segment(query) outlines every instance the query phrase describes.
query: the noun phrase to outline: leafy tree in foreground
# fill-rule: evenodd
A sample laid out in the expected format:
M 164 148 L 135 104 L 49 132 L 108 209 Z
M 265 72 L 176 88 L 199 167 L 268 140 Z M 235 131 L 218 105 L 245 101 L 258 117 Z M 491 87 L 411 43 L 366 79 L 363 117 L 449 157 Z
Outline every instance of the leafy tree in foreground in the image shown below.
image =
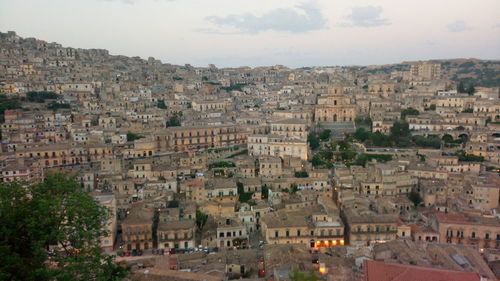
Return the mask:
M 120 280 L 126 276 L 128 269 L 116 264 L 113 257 L 102 253 L 100 239 L 106 232 L 103 227 L 108 218 L 109 214 L 93 197 L 83 191 L 75 180 L 60 174 L 53 174 L 48 176 L 44 183 L 24 187 L 18 183 L 0 183 L 0 251 L 0 280 Z

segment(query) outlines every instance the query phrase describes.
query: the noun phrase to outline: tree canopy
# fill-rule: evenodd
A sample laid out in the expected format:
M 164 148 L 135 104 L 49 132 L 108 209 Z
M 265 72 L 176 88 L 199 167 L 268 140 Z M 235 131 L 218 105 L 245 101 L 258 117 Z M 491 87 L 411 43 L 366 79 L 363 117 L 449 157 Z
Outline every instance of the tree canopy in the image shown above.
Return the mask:
M 417 110 L 411 107 L 404 109 L 401 111 L 401 119 L 404 120 L 405 120 L 407 115 L 419 115 L 420 112 Z
M 128 269 L 116 264 L 113 257 L 102 253 L 100 238 L 108 234 L 103 227 L 111 214 L 91 196 L 82 190 L 78 182 L 73 179 L 61 174 L 51 174 L 46 178 L 45 182 L 33 185 L 24 186 L 19 183 L 0 183 L 0 253 L 0 280 L 119 280 L 126 276 Z

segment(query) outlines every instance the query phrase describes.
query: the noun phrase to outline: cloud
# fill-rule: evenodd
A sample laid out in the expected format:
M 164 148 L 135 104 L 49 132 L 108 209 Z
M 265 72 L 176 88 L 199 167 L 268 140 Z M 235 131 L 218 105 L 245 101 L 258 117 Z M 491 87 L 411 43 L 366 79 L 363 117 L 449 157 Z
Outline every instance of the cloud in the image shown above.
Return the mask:
M 454 22 L 447 25 L 448 30 L 451 32 L 462 32 L 467 31 L 473 29 L 472 27 L 467 25 L 463 20 L 458 20 Z
M 434 40 L 430 39 L 432 40 L 427 40 L 425 41 L 425 45 L 430 46 L 435 46 L 439 44 L 439 41 L 435 40 Z
M 386 19 L 381 18 L 381 14 L 383 9 L 379 6 L 367 6 L 363 7 L 353 7 L 350 15 L 345 18 L 350 22 L 342 25 L 342 26 L 347 27 L 374 27 L 379 26 L 388 25 L 391 23 Z
M 100 1 L 111 2 L 120 2 L 122 3 L 131 5 L 136 3 L 137 2 L 141 1 L 139 0 L 102 0 Z M 170 2 L 177 1 L 175 0 L 164 0 L 162 1 Z M 161 1 L 159 0 L 153 0 L 156 1 Z
M 237 15 L 229 15 L 224 17 L 214 16 L 207 17 L 206 20 L 219 26 L 233 27 L 238 33 L 242 33 L 253 34 L 269 30 L 282 31 L 294 33 L 302 33 L 322 29 L 326 27 L 326 20 L 321 13 L 320 10 L 315 2 L 309 2 L 290 8 L 278 8 L 269 11 L 260 16 L 255 15 L 250 13 L 246 13 Z M 218 31 L 210 31 L 218 33 L 225 33 Z
M 125 4 L 134 4 L 134 0 L 103 0 L 101 1 L 110 2 L 121 2 Z

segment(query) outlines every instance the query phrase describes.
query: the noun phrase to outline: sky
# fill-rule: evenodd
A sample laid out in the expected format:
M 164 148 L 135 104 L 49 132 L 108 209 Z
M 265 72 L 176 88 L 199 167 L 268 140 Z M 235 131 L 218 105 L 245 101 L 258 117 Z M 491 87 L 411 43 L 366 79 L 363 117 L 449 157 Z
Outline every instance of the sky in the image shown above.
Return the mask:
M 500 59 L 500 0 L 282 0 L 0 0 L 0 32 L 15 31 L 22 37 L 33 37 L 75 48 L 99 48 L 108 50 L 114 55 L 139 56 L 143 58 L 153 57 L 165 63 L 200 66 L 211 64 L 222 67 L 285 65 L 289 67 L 386 64 L 418 60 L 458 58 Z

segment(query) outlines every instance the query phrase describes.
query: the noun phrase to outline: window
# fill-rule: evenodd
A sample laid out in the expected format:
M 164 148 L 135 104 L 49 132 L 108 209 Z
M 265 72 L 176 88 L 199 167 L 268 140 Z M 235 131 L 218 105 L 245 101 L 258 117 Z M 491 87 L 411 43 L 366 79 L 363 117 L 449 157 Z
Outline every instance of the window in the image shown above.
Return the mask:
M 286 230 L 286 237 L 289 237 L 289 230 Z
M 278 237 L 279 236 L 279 232 L 277 231 L 275 231 L 275 237 Z
M 300 236 L 301 234 L 301 232 L 299 228 L 297 231 L 297 236 Z
M 474 232 L 471 233 L 471 238 L 474 239 L 476 238 L 476 233 Z

